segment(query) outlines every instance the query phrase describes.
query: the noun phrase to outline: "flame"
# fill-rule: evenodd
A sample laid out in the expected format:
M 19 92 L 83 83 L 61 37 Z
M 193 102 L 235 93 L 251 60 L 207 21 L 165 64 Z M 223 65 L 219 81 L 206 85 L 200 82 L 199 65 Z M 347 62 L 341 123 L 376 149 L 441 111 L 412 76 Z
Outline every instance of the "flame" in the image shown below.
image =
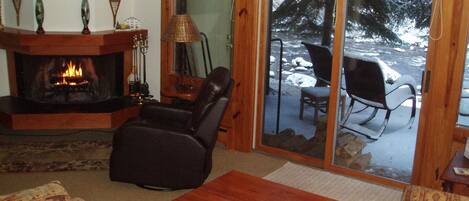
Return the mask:
M 62 75 L 62 77 L 66 78 L 77 77 L 82 77 L 82 75 L 83 75 L 81 66 L 77 67 L 79 68 L 77 69 L 75 64 L 71 61 L 67 64 L 67 69 Z
M 78 66 L 71 61 L 67 64 L 67 67 L 65 71 L 61 75 L 62 80 L 55 83 L 55 85 L 61 85 L 76 86 L 86 84 L 88 83 L 88 81 L 83 79 L 83 70 L 80 64 L 77 69 L 77 67 Z M 68 81 L 71 79 L 69 78 L 73 78 L 76 80 L 81 80 L 80 82 L 72 81 Z

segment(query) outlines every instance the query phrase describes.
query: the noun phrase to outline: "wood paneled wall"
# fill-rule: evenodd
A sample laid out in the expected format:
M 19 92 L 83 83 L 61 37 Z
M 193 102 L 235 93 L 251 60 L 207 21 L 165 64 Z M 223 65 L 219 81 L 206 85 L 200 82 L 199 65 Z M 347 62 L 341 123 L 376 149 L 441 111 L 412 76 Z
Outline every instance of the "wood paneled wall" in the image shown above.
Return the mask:
M 450 160 L 452 156 L 452 148 L 457 115 L 461 90 L 462 76 L 467 45 L 466 41 L 468 26 L 468 16 L 469 2 L 464 0 L 454 0 L 441 3 L 442 9 L 440 14 L 440 9 L 434 6 L 433 10 L 434 24 L 432 28 L 431 35 L 438 40 L 429 40 L 429 52 L 427 56 L 427 72 L 431 70 L 431 74 L 427 73 L 425 77 L 430 76 L 430 84 L 428 89 L 429 93 L 423 93 L 424 105 L 420 117 L 420 128 L 422 131 L 417 140 L 418 141 L 414 166 L 414 171 L 412 183 L 434 188 L 441 188 L 441 183 L 439 179 Z
M 258 40 L 258 28 L 259 2 L 255 0 L 235 0 L 235 6 L 234 17 L 235 21 L 234 30 L 234 44 L 232 72 L 235 82 L 235 88 L 233 96 L 233 100 L 239 104 L 240 116 L 235 120 L 237 127 L 235 131 L 234 145 L 238 150 L 245 151 L 249 151 L 252 149 L 253 141 L 254 115 L 255 111 L 256 77 L 257 60 Z

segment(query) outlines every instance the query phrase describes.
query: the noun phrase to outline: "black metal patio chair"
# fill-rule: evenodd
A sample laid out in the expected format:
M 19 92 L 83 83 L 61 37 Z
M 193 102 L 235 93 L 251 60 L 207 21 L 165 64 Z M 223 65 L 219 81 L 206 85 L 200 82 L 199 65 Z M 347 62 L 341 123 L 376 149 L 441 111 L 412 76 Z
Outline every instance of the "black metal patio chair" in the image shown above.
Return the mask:
M 377 140 L 382 134 L 388 124 L 391 112 L 403 104 L 406 100 L 411 99 L 412 103 L 411 117 L 407 125 L 411 127 L 415 117 L 416 111 L 416 82 L 410 75 L 403 75 L 391 84 L 386 82 L 381 69 L 380 62 L 350 57 L 346 56 L 343 62 L 344 73 L 346 85 L 346 91 L 351 99 L 350 105 L 344 118 L 341 123 L 342 127 L 366 136 L 371 139 Z M 364 125 L 375 117 L 379 109 L 386 110 L 385 118 L 378 130 L 373 130 L 349 122 L 355 102 L 358 102 L 374 109 L 370 116 L 358 124 Z
M 299 119 L 302 120 L 304 111 L 304 104 L 306 103 L 313 106 L 315 109 L 314 118 L 314 122 L 317 123 L 319 116 L 319 112 L 327 113 L 327 109 L 330 92 L 330 88 L 332 65 L 332 54 L 328 47 L 311 44 L 312 43 L 302 42 L 308 51 L 313 65 L 314 76 L 316 77 L 317 81 L 314 87 L 305 87 L 301 88 L 300 107 Z M 345 106 L 345 95 L 341 95 L 342 111 L 344 110 Z

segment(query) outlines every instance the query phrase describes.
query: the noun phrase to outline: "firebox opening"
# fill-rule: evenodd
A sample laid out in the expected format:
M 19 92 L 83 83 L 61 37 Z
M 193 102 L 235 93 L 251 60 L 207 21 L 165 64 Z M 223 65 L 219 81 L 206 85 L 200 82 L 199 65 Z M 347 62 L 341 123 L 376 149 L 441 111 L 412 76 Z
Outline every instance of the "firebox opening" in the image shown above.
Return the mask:
M 43 103 L 71 104 L 84 103 L 92 103 L 104 101 L 123 95 L 123 54 L 119 53 L 97 56 L 35 56 L 16 53 L 15 55 L 17 78 L 18 96 L 24 98 Z

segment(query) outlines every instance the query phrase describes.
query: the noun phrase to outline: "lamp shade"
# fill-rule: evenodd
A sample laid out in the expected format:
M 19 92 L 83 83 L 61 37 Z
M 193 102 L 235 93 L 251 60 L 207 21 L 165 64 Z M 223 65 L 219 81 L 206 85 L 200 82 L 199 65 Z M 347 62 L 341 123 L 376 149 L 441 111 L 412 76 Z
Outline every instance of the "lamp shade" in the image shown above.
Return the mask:
M 167 30 L 163 35 L 162 38 L 163 41 L 182 43 L 189 43 L 199 41 L 201 40 L 201 36 L 199 31 L 195 24 L 189 15 L 174 15 L 170 20 Z

